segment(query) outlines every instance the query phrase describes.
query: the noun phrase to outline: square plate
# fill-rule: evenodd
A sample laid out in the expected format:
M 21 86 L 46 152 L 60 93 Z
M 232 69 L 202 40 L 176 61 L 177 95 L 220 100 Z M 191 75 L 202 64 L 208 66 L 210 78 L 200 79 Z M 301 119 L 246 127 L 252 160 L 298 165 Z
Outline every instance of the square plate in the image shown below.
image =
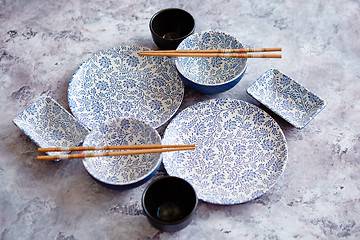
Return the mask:
M 14 124 L 19 127 L 22 131 L 40 147 L 64 147 L 77 146 L 81 144 L 89 132 L 90 131 L 83 126 L 67 111 L 53 99 L 48 96 L 40 98 L 32 105 L 26 109 L 13 119 Z M 56 155 L 59 153 L 53 152 L 49 152 L 48 155 Z
M 248 94 L 250 95 L 295 127 L 300 129 L 304 127 L 326 106 L 326 102 L 322 99 L 292 79 L 276 69 L 270 69 L 263 75 L 252 85 L 247 90 Z

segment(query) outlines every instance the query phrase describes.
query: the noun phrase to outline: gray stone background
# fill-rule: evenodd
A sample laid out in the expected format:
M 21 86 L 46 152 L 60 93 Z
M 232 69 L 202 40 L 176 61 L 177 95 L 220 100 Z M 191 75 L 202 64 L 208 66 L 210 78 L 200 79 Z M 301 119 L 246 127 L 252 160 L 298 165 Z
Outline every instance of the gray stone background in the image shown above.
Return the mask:
M 306 0 L 302 1 L 276 0 L 263 1 L 257 0 L 196 0 L 190 1 L 150 0 L 97 0 L 83 1 L 0 0 L 0 7 L 0 239 L 223 239 L 360 239 L 360 194 L 359 189 L 360 149 L 360 106 L 358 102 L 360 86 L 360 2 L 348 0 Z M 203 95 L 186 88 L 185 98 L 180 110 L 197 102 L 216 97 L 227 97 L 244 100 L 260 106 L 256 101 L 246 94 L 246 89 L 269 68 L 277 68 L 326 100 L 328 106 L 302 130 L 296 129 L 274 116 L 282 128 L 288 142 L 289 154 L 287 168 L 275 186 L 264 195 L 247 203 L 230 206 L 221 206 L 200 202 L 195 218 L 187 228 L 175 233 L 163 233 L 152 227 L 143 215 L 140 203 L 141 194 L 147 184 L 131 190 L 121 191 L 111 190 L 96 183 L 86 172 L 80 161 L 36 162 L 37 146 L 12 123 L 13 118 L 41 95 L 50 95 L 68 110 L 67 89 L 70 78 L 81 63 L 98 51 L 121 45 L 138 45 L 157 49 L 152 41 L 148 25 L 151 16 L 158 10 L 170 7 L 180 7 L 190 12 L 196 20 L 196 31 L 212 30 L 225 32 L 237 38 L 247 47 L 283 47 L 283 59 L 250 59 L 245 75 L 238 85 L 227 92 L 215 95 Z M 156 177 L 167 173 L 161 168 Z M 157 130 L 162 134 L 167 124 Z

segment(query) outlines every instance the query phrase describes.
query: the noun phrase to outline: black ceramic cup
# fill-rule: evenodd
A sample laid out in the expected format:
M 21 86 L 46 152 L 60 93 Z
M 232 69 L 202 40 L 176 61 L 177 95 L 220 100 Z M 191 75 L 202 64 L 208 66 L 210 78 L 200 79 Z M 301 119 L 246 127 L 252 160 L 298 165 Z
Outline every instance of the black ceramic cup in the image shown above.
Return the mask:
M 155 180 L 147 186 L 142 195 L 142 205 L 144 213 L 151 224 L 159 230 L 167 232 L 174 232 L 183 229 L 190 223 L 197 208 L 198 200 L 196 193 L 192 186 L 186 181 L 180 178 L 168 176 Z
M 156 45 L 161 49 L 176 49 L 180 42 L 193 33 L 195 28 L 195 21 L 191 14 L 190 14 L 184 10 L 176 8 L 167 8 L 169 9 L 164 9 L 154 14 L 150 21 L 149 25 L 152 37 Z

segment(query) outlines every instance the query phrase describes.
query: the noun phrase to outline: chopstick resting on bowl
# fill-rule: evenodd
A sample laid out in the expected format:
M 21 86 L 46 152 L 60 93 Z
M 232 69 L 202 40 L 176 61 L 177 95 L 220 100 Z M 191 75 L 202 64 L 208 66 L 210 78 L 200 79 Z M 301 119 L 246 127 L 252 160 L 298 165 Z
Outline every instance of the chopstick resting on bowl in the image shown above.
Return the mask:
M 282 51 L 282 48 L 250 48 L 246 49 L 224 49 L 202 50 L 169 50 L 147 51 L 143 51 L 138 54 L 144 56 L 158 56 L 179 57 L 210 57 L 233 58 L 281 58 L 281 54 L 249 54 L 249 52 L 265 52 Z
M 111 156 L 132 155 L 158 153 L 174 151 L 195 150 L 195 145 L 158 145 L 154 144 L 152 145 L 130 145 L 108 146 L 92 146 L 86 147 L 82 146 L 78 147 L 65 147 L 43 148 L 38 148 L 38 152 L 51 152 L 74 151 L 78 151 L 101 150 L 127 150 L 125 151 L 99 152 L 91 153 L 67 154 L 55 155 L 51 155 L 37 156 L 37 160 L 41 161 L 56 160 L 74 159 L 79 158 L 100 157 Z

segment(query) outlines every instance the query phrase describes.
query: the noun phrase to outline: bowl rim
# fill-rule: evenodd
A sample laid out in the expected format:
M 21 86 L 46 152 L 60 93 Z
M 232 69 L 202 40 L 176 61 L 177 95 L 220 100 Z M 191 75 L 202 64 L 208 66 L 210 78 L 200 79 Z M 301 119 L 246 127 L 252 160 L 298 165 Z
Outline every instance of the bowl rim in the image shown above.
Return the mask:
M 182 70 L 183 68 L 181 67 L 180 69 L 179 57 L 175 57 L 175 65 L 179 73 L 189 81 L 200 86 L 211 87 L 215 87 L 222 86 L 234 81 L 238 78 L 244 73 L 247 68 L 248 61 L 245 57 L 245 64 L 241 72 L 232 78 L 227 81 L 219 83 L 212 84 L 206 83 L 200 83 L 189 78 L 184 74 Z M 209 31 L 204 31 L 192 34 L 190 37 L 206 33 L 210 33 L 223 34 L 234 39 L 236 41 L 242 45 L 242 44 L 239 40 L 232 36 L 228 34 L 221 31 L 217 31 L 207 30 Z M 178 50 L 179 46 L 188 39 L 186 38 L 180 43 L 177 49 Z
M 151 18 L 149 23 L 149 27 L 151 32 L 152 33 L 159 38 L 170 42 L 176 41 L 183 40 L 192 35 L 195 29 L 195 20 L 193 16 L 187 11 L 183 9 L 179 8 L 165 8 L 167 9 L 163 9 L 155 13 Z M 162 13 L 168 11 L 172 11 L 170 10 L 174 10 L 186 13 L 192 20 L 193 24 L 192 28 L 190 32 L 184 36 L 177 38 L 170 39 L 166 39 L 155 32 L 153 28 L 153 24 L 154 19 Z
M 88 168 L 84 162 L 85 160 L 86 162 L 86 158 L 83 159 L 82 162 L 86 170 L 92 177 L 101 182 L 109 185 L 116 186 L 127 186 L 138 183 L 142 181 L 150 176 L 155 172 L 156 172 L 160 165 L 162 161 L 162 157 L 160 153 L 159 157 L 153 167 L 145 174 L 139 178 L 137 178 L 131 181 L 124 183 L 116 183 L 110 182 L 106 180 L 98 178 L 98 177 L 93 175 L 92 173 L 88 171 Z M 156 129 L 143 121 L 134 118 L 124 117 L 114 119 L 110 119 L 99 125 L 98 127 L 100 127 L 104 126 L 109 122 L 120 121 L 118 120 L 128 119 L 132 121 L 136 121 L 140 122 L 145 125 L 146 125 L 151 128 L 155 132 L 157 137 L 160 139 L 160 144 L 162 140 L 160 135 Z M 85 138 L 84 143 L 86 139 L 91 133 L 92 132 L 90 132 L 88 136 Z M 95 129 L 91 130 L 94 131 Z
M 159 224 L 164 225 L 175 225 L 180 224 L 184 222 L 193 216 L 196 211 L 198 204 L 199 200 L 197 196 L 196 191 L 192 185 L 184 179 L 179 177 L 168 175 L 170 176 L 164 176 L 154 180 L 146 186 L 145 190 L 144 190 L 142 195 L 141 200 L 142 207 L 144 211 L 144 214 L 153 221 Z M 157 182 L 160 181 L 165 180 L 170 178 L 175 179 L 177 179 L 189 185 L 193 192 L 195 196 L 195 203 L 190 213 L 186 216 L 179 220 L 175 221 L 163 221 L 152 216 L 149 212 L 146 206 L 145 202 L 145 198 L 146 194 L 151 186 Z

